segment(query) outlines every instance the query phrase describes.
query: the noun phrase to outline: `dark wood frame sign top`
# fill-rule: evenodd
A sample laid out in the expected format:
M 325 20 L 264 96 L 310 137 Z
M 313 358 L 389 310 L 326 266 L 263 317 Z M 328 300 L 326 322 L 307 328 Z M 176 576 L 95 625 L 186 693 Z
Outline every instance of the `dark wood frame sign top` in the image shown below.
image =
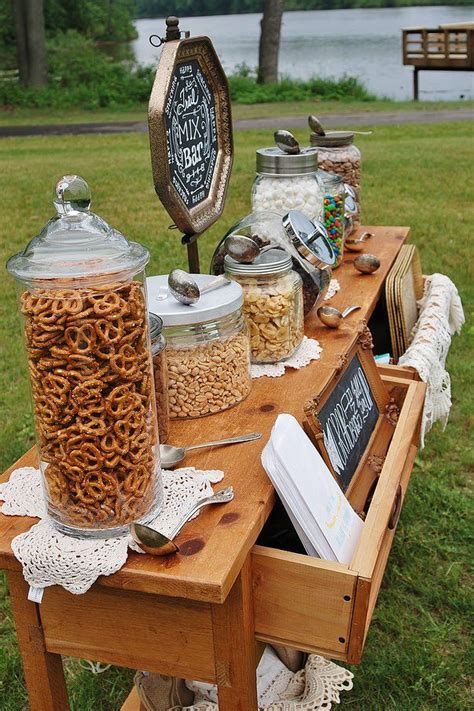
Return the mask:
M 362 322 L 354 342 L 346 355 L 342 356 L 338 366 L 320 393 L 305 404 L 305 429 L 317 447 L 331 472 L 354 507 L 361 512 L 367 503 L 367 498 L 380 471 L 397 420 L 398 408 L 393 402 L 378 369 L 372 353 L 372 339 L 366 324 Z

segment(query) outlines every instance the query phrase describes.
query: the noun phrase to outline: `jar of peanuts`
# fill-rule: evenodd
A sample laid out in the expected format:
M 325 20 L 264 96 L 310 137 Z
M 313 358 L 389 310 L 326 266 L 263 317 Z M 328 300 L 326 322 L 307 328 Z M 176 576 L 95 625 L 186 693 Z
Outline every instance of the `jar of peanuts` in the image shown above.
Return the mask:
M 314 133 L 310 133 L 311 146 L 317 148 L 319 164 L 319 168 L 324 171 L 337 174 L 349 185 L 354 189 L 358 211 L 352 215 L 352 229 L 355 230 L 360 225 L 360 199 L 361 177 L 361 152 L 353 143 L 354 133 L 347 131 L 328 131 L 324 136 Z
M 250 349 L 248 331 L 242 312 L 243 296 L 242 288 L 236 283 L 232 282 L 212 291 L 202 293 L 198 302 L 190 306 L 178 302 L 168 291 L 167 274 L 147 278 L 150 309 L 159 314 L 164 324 L 163 329 L 167 344 L 166 353 L 168 368 L 168 389 L 170 418 L 195 418 L 217 413 L 236 405 L 248 396 L 251 387 L 250 368 Z M 192 276 L 201 289 L 215 279 L 211 275 L 197 274 Z
M 163 500 L 144 274 L 150 254 L 144 247 L 127 239 L 90 211 L 90 191 L 86 182 L 76 174 L 60 178 L 55 188 L 54 201 L 57 213 L 23 251 L 10 258 L 6 268 L 18 281 L 34 412 L 38 450 L 48 514 L 57 529 L 73 536 L 104 538 L 124 534 L 132 521 L 150 522 L 160 511 Z
M 224 261 L 225 273 L 240 284 L 244 291 L 244 305 L 243 310 L 249 324 L 252 363 L 274 363 L 289 358 L 302 341 L 304 333 L 303 295 L 302 280 L 299 274 L 292 270 L 292 257 L 281 249 L 271 249 L 262 253 L 251 263 L 239 263 L 227 254 Z
M 168 440 L 170 419 L 169 412 L 168 383 L 168 373 L 166 353 L 166 341 L 163 331 L 163 322 L 161 318 L 155 314 L 149 313 L 150 327 L 151 348 L 154 376 L 155 399 L 160 443 L 164 443 Z

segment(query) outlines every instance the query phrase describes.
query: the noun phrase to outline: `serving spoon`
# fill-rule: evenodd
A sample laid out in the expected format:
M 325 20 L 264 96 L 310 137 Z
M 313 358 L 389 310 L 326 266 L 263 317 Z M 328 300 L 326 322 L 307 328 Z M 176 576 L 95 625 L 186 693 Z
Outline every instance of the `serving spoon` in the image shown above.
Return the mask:
M 258 243 L 251 237 L 243 235 L 234 234 L 226 238 L 224 245 L 227 254 L 239 263 L 251 263 L 262 253 L 276 247 L 273 245 L 268 245 L 264 247 L 260 247 Z
M 308 115 L 308 124 L 312 131 L 318 135 L 323 136 L 327 136 L 326 132 L 321 123 L 317 117 L 313 115 Z M 360 135 L 371 135 L 373 131 L 359 131 L 350 129 L 348 132 L 353 134 Z M 330 134 L 341 133 L 338 131 L 331 131 Z
M 194 503 L 174 527 L 168 536 L 146 525 L 138 523 L 131 523 L 130 532 L 133 539 L 140 547 L 144 552 L 157 556 L 165 556 L 180 551 L 174 540 L 191 517 L 201 509 L 207 505 L 214 504 L 226 503 L 230 501 L 234 498 L 234 491 L 232 485 L 216 492 L 212 495 L 201 499 Z
M 366 231 L 360 237 L 356 238 L 346 238 L 344 242 L 344 246 L 350 251 L 362 251 L 365 241 L 369 238 L 374 236 L 374 234 Z
M 354 311 L 360 309 L 361 307 L 357 305 L 353 305 L 346 308 L 341 312 L 337 308 L 327 305 L 318 307 L 317 314 L 323 324 L 330 328 L 339 328 L 344 318 Z
M 255 432 L 249 434 L 236 436 L 236 437 L 193 445 L 186 447 L 178 447 L 170 445 L 160 445 L 160 453 L 161 463 L 164 468 L 170 468 L 184 460 L 188 451 L 203 448 L 219 446 L 256 440 L 262 438 L 262 433 Z
M 199 287 L 190 274 L 183 270 L 179 269 L 173 269 L 168 276 L 168 288 L 173 297 L 178 301 L 186 305 L 192 305 L 198 302 L 202 294 L 231 283 L 224 275 L 220 275 L 203 287 Z

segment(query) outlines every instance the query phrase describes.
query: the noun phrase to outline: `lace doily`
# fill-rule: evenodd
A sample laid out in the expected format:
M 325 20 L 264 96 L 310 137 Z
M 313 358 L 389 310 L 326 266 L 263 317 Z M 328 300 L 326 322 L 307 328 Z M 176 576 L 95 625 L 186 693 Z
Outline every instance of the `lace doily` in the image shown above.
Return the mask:
M 270 377 L 279 377 L 285 374 L 285 368 L 290 368 L 299 369 L 308 365 L 313 360 L 319 359 L 322 352 L 322 348 L 317 340 L 304 336 L 303 340 L 301 344 L 292 356 L 285 361 L 273 364 L 251 364 L 251 377 L 254 379 L 265 376 Z
M 425 292 L 419 303 L 420 314 L 413 330 L 411 344 L 398 361 L 398 365 L 414 367 L 427 386 L 421 429 L 421 445 L 424 446 L 424 436 L 438 419 L 445 426 L 447 422 L 451 406 L 451 390 L 450 377 L 445 367 L 452 336 L 460 331 L 465 319 L 461 301 L 456 287 L 448 277 L 440 274 L 434 274 L 425 279 Z
M 138 552 L 142 552 L 129 535 L 118 538 L 100 539 L 77 539 L 58 532 L 51 524 L 46 516 L 40 471 L 30 467 L 14 470 L 8 482 L 0 484 L 0 500 L 5 501 L 0 510 L 3 514 L 37 517 L 42 519 L 28 531 L 14 538 L 11 545 L 14 555 L 22 564 L 24 578 L 32 588 L 44 588 L 56 584 L 75 594 L 85 593 L 99 576 L 113 574 L 123 566 L 127 558 L 129 548 Z M 166 534 L 171 531 L 175 524 L 194 502 L 213 493 L 211 483 L 222 481 L 223 471 L 199 471 L 192 467 L 186 467 L 172 472 L 163 470 L 164 504 L 162 512 L 150 525 Z
M 274 671 L 273 678 L 267 678 L 267 684 L 264 688 L 259 683 L 259 710 L 264 711 L 330 711 L 332 705 L 340 703 L 340 694 L 353 688 L 353 674 L 346 669 L 318 655 L 309 655 L 305 668 L 293 674 L 280 661 L 272 662 Z M 194 705 L 186 707 L 186 711 L 218 711 L 218 704 L 213 699 L 217 698 L 216 686 L 187 682 L 187 687 L 196 692 Z M 180 711 L 177 706 L 173 711 Z M 270 695 L 274 700 L 268 701 Z
M 340 287 L 340 285 L 337 279 L 331 279 L 328 289 L 325 296 L 324 295 L 324 300 L 329 300 L 339 291 Z

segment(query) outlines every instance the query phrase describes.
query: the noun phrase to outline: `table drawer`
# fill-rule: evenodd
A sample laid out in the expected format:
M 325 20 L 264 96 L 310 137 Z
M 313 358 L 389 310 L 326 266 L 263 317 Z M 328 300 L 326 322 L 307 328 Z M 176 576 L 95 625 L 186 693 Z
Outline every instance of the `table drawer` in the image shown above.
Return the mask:
M 257 639 L 277 645 L 283 645 L 353 663 L 359 663 L 372 617 L 417 450 L 419 430 L 426 386 L 416 380 L 393 378 L 393 385 L 404 390 L 403 404 L 367 514 L 363 531 L 351 563 L 345 565 L 257 545 L 253 550 L 253 572 L 255 627 Z

